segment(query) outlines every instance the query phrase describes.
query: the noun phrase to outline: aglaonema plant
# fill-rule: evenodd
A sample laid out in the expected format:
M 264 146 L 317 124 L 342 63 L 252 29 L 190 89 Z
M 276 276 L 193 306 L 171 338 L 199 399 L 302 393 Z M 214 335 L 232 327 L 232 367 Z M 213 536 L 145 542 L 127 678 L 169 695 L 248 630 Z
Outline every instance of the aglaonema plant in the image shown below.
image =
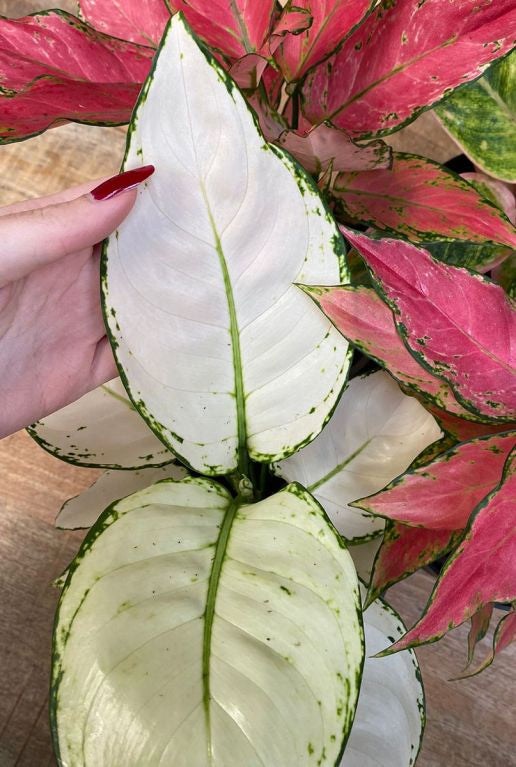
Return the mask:
M 513 3 L 427 0 L 258 2 L 81 0 L 81 19 L 56 10 L 0 23 L 1 141 L 18 141 L 70 120 L 100 125 L 130 124 L 124 169 L 154 163 L 156 172 L 139 193 L 134 210 L 104 246 L 101 281 L 105 321 L 121 377 L 33 425 L 29 432 L 47 451 L 68 462 L 105 469 L 92 488 L 63 504 L 56 523 L 65 529 L 92 528 L 64 577 L 54 639 L 51 715 L 58 762 L 68 767 L 141 765 L 363 766 L 366 756 L 388 767 L 414 765 L 424 726 L 424 698 L 413 647 L 471 618 L 469 658 L 489 625 L 493 603 L 516 601 L 512 491 L 516 400 L 514 388 L 514 307 L 503 288 L 515 242 L 513 197 L 501 183 L 477 174 L 461 177 L 427 158 L 392 151 L 382 139 L 440 101 L 441 120 L 447 104 L 480 88 L 499 104 L 485 83 L 506 93 L 503 77 L 514 41 Z M 387 587 L 443 555 L 450 555 L 421 619 L 409 632 L 380 596 Z M 493 651 L 475 670 L 485 668 L 514 638 L 514 614 L 510 611 L 495 631 Z M 493 172 L 486 152 L 482 170 Z

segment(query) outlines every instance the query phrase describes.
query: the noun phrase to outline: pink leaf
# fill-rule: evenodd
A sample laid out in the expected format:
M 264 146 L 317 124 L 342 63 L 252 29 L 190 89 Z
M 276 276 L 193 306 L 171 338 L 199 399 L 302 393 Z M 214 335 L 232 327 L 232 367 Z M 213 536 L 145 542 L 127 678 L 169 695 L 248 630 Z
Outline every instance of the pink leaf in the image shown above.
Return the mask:
M 340 173 L 335 181 L 333 193 L 342 203 L 348 215 L 379 228 L 396 231 L 415 241 L 446 238 L 467 240 L 473 242 L 491 242 L 516 248 L 516 233 L 513 226 L 500 209 L 486 199 L 473 187 L 459 176 L 440 165 L 422 157 L 394 152 L 392 168 L 374 172 Z
M 471 618 L 471 626 L 468 635 L 468 655 L 467 666 L 469 666 L 473 659 L 477 643 L 483 639 L 488 631 L 493 610 L 493 603 L 487 603 L 478 610 Z
M 426 368 L 422 367 L 406 348 L 397 332 L 392 312 L 373 290 L 365 287 L 346 285 L 334 288 L 304 288 L 346 338 L 385 368 L 410 392 L 420 393 L 442 408 L 464 418 L 475 419 L 474 415 L 465 409 L 457 402 L 449 385 L 429 372 Z
M 448 382 L 463 406 L 481 416 L 501 421 L 516 420 L 516 382 L 513 345 L 516 337 L 516 315 L 510 301 L 502 289 L 479 275 L 436 261 L 424 250 L 402 240 L 387 239 L 375 240 L 342 227 L 344 234 L 357 249 L 370 268 L 377 288 L 393 310 L 398 330 L 409 351 L 432 373 Z
M 308 69 L 324 59 L 348 36 L 353 29 L 369 10 L 371 4 L 370 0 L 296 0 L 295 5 L 308 10 L 313 18 L 312 25 L 306 33 L 296 38 L 287 38 L 276 55 L 276 59 L 285 78 L 289 81 L 296 80 L 303 76 Z
M 186 19 L 196 34 L 206 41 L 209 45 L 231 59 L 238 59 L 249 53 L 259 52 L 267 39 L 274 23 L 275 0 L 231 0 L 209 0 L 166 0 L 172 11 L 182 11 Z
M 424 109 L 440 100 L 456 87 L 481 76 L 487 65 L 512 50 L 516 23 L 513 0 L 423 0 L 395 0 L 381 3 L 347 40 L 338 53 L 319 65 L 309 74 L 303 90 L 304 110 L 313 123 L 329 120 L 355 137 L 368 137 L 385 134 L 411 120 Z
M 170 16 L 170 11 L 167 7 L 165 0 L 79 0 L 82 16 L 89 23 L 101 32 L 126 40 L 152 46 L 156 46 L 160 42 L 163 31 Z
M 439 530 L 455 530 L 466 526 L 469 516 L 481 500 L 498 484 L 507 456 L 516 443 L 516 430 L 502 434 L 489 436 L 462 443 L 439 455 L 429 462 L 414 469 L 410 469 L 376 494 L 357 500 L 349 505 L 373 514 L 410 525 Z
M 477 507 L 471 518 L 462 540 L 444 567 L 431 595 L 423 616 L 407 634 L 384 652 L 389 653 L 438 639 L 451 629 L 463 623 L 488 602 L 509 602 L 516 599 L 516 527 L 514 523 L 514 499 L 516 495 L 516 450 L 507 459 L 501 482 Z
M 304 134 L 297 131 L 285 131 L 280 137 L 278 143 L 288 151 L 311 173 L 320 173 L 331 167 L 335 171 L 346 169 L 365 169 L 384 168 L 389 166 L 391 161 L 391 149 L 381 141 L 372 142 L 364 146 L 360 146 L 353 142 L 347 134 L 328 125 L 322 124 Z
M 270 58 L 285 36 L 291 34 L 296 35 L 311 25 L 311 17 L 308 12 L 291 9 L 287 7 L 275 25 L 270 35 L 263 45 L 259 53 L 249 53 L 238 59 L 233 63 L 229 70 L 232 77 L 242 89 L 253 90 L 258 87 L 264 70 L 270 62 Z
M 438 530 L 409 527 L 399 523 L 393 523 L 387 527 L 382 543 L 375 559 L 367 598 L 364 605 L 364 609 L 376 599 L 386 589 L 447 553 L 455 544 L 463 531 Z
M 508 427 L 508 423 L 493 424 L 495 423 L 481 423 L 474 421 L 466 420 L 466 417 L 459 417 L 427 403 L 423 402 L 424 406 L 432 413 L 438 422 L 442 430 L 452 437 L 455 442 L 461 442 L 468 441 L 475 438 L 506 431 Z
M 496 654 L 504 650 L 512 643 L 516 641 L 516 611 L 514 607 L 499 621 L 493 637 L 493 644 L 492 648 L 480 665 L 477 666 L 474 670 L 460 675 L 457 679 L 462 679 L 469 678 L 478 674 L 483 671 L 493 663 Z M 470 634 L 473 630 L 473 623 L 479 613 L 472 617 L 472 627 Z M 480 615 L 484 609 L 485 608 L 481 608 Z
M 40 132 L 50 126 L 72 120 L 96 124 L 120 124 L 128 121 L 141 86 L 148 73 L 154 50 L 103 35 L 69 14 L 59 11 L 51 11 L 17 20 L 0 19 L 0 76 L 4 93 L 9 97 L 2 100 L 0 142 L 23 138 Z

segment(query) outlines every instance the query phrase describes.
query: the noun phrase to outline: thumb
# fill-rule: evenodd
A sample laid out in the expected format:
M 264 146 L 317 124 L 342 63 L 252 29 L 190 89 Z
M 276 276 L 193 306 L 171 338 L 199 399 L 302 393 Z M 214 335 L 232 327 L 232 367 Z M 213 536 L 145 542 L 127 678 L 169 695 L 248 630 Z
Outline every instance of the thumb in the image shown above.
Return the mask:
M 35 269 L 75 252 L 91 247 L 113 232 L 131 210 L 136 198 L 135 188 L 154 172 L 153 166 L 145 166 L 124 173 L 107 180 L 90 192 L 71 200 L 15 213 L 0 216 L 0 287 L 25 276 Z

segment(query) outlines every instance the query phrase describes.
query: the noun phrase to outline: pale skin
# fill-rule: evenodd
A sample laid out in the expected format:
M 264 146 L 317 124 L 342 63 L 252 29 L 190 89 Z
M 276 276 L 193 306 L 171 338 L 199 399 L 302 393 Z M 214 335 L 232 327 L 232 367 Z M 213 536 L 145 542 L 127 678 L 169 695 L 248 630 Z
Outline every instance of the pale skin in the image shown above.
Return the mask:
M 136 198 L 136 190 L 132 189 L 107 200 L 94 200 L 88 192 L 100 183 L 95 181 L 51 196 L 0 208 L 0 438 L 12 433 L 74 401 L 92 389 L 116 376 L 116 367 L 106 334 L 100 306 L 99 243 L 117 227 L 131 210 Z

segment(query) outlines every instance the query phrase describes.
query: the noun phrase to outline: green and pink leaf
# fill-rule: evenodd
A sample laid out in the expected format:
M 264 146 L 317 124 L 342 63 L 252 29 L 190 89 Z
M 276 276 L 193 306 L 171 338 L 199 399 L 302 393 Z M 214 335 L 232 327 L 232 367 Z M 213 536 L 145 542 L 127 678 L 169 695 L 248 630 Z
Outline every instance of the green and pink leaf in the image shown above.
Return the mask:
M 456 544 L 461 536 L 462 530 L 451 531 L 410 527 L 401 523 L 394 522 L 387 525 L 381 545 L 375 559 L 365 606 L 369 605 L 386 589 L 449 552 Z
M 516 529 L 514 523 L 514 499 L 516 495 L 516 450 L 512 451 L 506 462 L 501 482 L 477 507 L 461 541 L 441 572 L 422 617 L 406 635 L 384 652 L 389 653 L 437 640 L 452 628 L 460 625 L 488 603 L 496 601 L 509 602 L 516 600 Z
M 154 52 L 151 48 L 112 38 L 94 30 L 85 23 L 62 11 L 50 11 L 19 19 L 0 18 L 0 97 L 2 101 L 2 114 L 0 126 L 0 143 L 21 139 L 38 133 L 53 125 L 72 120 L 93 124 L 120 124 L 128 121 L 140 88 L 148 73 Z
M 275 57 L 283 75 L 288 82 L 300 79 L 308 69 L 328 57 L 366 15 L 371 5 L 371 0 L 295 0 L 295 5 L 311 13 L 313 20 L 311 26 L 305 33 L 296 38 L 287 38 L 277 52 Z
M 437 163 L 419 156 L 393 152 L 392 167 L 372 172 L 368 171 L 341 173 L 336 177 L 333 192 L 349 216 L 381 229 L 398 232 L 415 241 L 438 239 L 457 239 L 482 243 L 488 242 L 515 248 L 516 244 L 516 233 L 512 224 L 498 207 L 464 179 Z
M 472 512 L 484 497 L 498 484 L 507 457 L 516 443 L 516 430 L 502 434 L 480 438 L 457 445 L 426 464 L 408 471 L 374 495 L 354 501 L 350 506 L 364 510 L 369 513 L 414 526 L 438 530 L 455 530 L 465 527 Z
M 452 388 L 456 397 L 465 408 L 482 417 L 505 422 L 516 419 L 516 383 L 514 354 L 511 344 L 516 332 L 516 313 L 503 289 L 482 277 L 464 269 L 450 266 L 433 259 L 428 252 L 408 242 L 392 239 L 376 240 L 341 226 L 344 234 L 357 249 L 369 267 L 376 287 L 393 311 L 397 329 L 411 354 L 434 375 L 446 381 Z
M 465 409 L 455 398 L 450 386 L 423 367 L 407 349 L 397 332 L 392 311 L 373 290 L 362 286 L 345 285 L 333 288 L 303 287 L 343 335 L 362 351 L 381 365 L 407 389 L 436 404 L 439 408 L 450 412 L 459 417 L 461 422 L 465 419 L 475 419 L 474 415 Z
M 366 138 L 390 133 L 415 118 L 421 111 L 438 102 L 458 86 L 480 77 L 489 64 L 509 52 L 514 44 L 515 17 L 513 0 L 458 0 L 451 2 L 440 0 L 395 0 L 378 4 L 372 13 L 351 35 L 337 53 L 317 66 L 308 76 L 303 89 L 303 110 L 314 124 L 329 119 L 334 125 L 348 131 L 352 137 Z

